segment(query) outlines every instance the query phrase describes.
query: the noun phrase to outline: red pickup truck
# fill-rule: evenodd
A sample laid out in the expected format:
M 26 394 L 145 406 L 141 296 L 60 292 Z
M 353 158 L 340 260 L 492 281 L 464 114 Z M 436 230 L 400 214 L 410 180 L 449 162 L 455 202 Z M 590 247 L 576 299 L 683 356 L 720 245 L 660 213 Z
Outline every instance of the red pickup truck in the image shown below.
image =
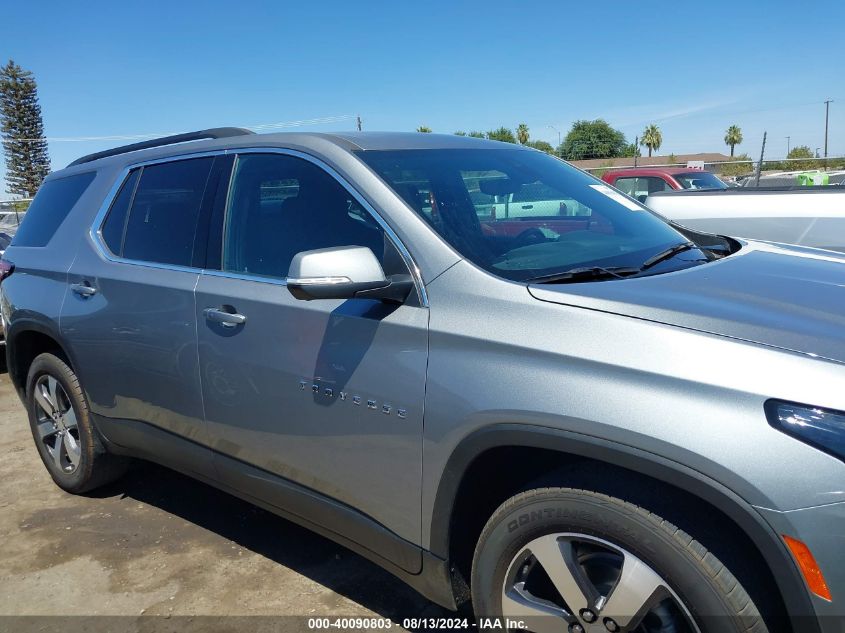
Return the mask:
M 676 168 L 635 168 L 611 170 L 604 173 L 602 177 L 603 180 L 642 202 L 651 194 L 661 191 L 689 189 L 725 189 L 729 187 L 715 175 L 707 171 L 678 167 Z

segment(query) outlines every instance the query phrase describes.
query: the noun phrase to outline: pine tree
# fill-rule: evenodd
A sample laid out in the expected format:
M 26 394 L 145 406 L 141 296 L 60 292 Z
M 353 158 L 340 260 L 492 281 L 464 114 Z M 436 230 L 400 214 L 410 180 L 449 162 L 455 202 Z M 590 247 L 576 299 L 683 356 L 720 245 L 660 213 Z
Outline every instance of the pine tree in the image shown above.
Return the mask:
M 50 163 L 35 80 L 32 73 L 23 69 L 12 60 L 0 69 L 0 130 L 6 162 L 7 193 L 29 197 L 33 197 L 50 170 Z

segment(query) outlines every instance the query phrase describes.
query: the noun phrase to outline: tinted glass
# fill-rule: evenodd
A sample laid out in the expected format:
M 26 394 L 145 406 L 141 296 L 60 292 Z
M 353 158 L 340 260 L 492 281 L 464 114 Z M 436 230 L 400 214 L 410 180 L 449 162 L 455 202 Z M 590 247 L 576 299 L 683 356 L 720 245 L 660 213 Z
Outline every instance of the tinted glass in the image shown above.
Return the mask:
M 223 269 L 232 272 L 281 278 L 286 277 L 290 262 L 295 254 L 302 251 L 339 246 L 365 246 L 370 248 L 384 265 L 385 239 L 383 230 L 348 191 L 331 176 L 312 163 L 295 157 L 280 155 L 250 154 L 238 157 L 230 194 L 224 232 Z
M 684 174 L 676 174 L 674 177 L 681 185 L 685 189 L 726 189 L 727 185 L 712 173 L 701 171 Z
M 85 173 L 48 181 L 43 184 L 26 212 L 25 218 L 13 239 L 13 245 L 20 246 L 40 247 L 46 245 L 54 235 L 59 226 L 93 180 L 96 172 Z
M 101 230 L 103 240 L 111 252 L 116 255 L 122 255 L 122 243 L 126 219 L 138 179 L 139 170 L 133 170 L 125 181 L 110 208 Z
M 644 202 L 649 194 L 667 190 L 672 190 L 672 188 L 666 181 L 659 177 L 626 177 L 618 178 L 614 183 L 617 188 L 640 201 Z
M 123 258 L 185 266 L 191 265 L 196 226 L 213 158 L 202 158 L 160 164 L 144 167 L 140 176 L 128 220 L 123 249 Z
M 583 266 L 639 266 L 649 257 L 686 239 L 669 225 L 640 205 L 598 180 L 554 158 L 539 152 L 520 150 L 439 149 L 435 150 L 359 151 L 358 156 L 371 167 L 456 250 L 477 265 L 505 278 L 520 280 Z

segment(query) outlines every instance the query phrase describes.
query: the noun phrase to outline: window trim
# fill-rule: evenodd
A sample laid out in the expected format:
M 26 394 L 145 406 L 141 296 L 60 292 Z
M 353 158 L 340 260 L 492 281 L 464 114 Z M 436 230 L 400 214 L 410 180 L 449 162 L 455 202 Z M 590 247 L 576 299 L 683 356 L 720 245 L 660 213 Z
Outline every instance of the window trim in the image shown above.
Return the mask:
M 102 236 L 102 228 L 109 210 L 127 177 L 133 169 L 196 158 L 246 154 L 282 154 L 306 160 L 324 171 L 338 182 L 348 193 L 354 197 L 382 228 L 396 247 L 410 272 L 416 288 L 420 306 L 429 308 L 428 297 L 420 270 L 408 249 L 379 212 L 365 199 L 363 195 L 332 167 L 319 158 L 297 150 L 277 147 L 245 147 L 179 154 L 143 161 L 137 161 L 124 165 L 107 194 L 90 227 L 89 235 L 99 255 L 110 262 L 143 266 L 152 268 L 185 272 L 286 286 L 288 282 L 284 279 L 230 272 L 216 269 L 202 268 L 130 259 L 114 255 L 106 246 Z M 228 211 L 229 192 L 232 186 L 235 170 L 233 165 L 225 192 L 226 200 L 226 207 L 222 218 L 224 222 Z M 223 224 L 209 227 L 209 239 L 213 231 L 221 231 L 221 245 Z
M 102 236 L 102 229 L 109 210 L 129 174 L 133 169 L 183 160 L 198 158 L 213 157 L 226 152 L 211 151 L 188 154 L 183 154 L 145 161 L 140 161 L 125 165 L 117 176 L 104 201 L 96 215 L 89 231 L 89 235 L 97 251 L 102 258 L 113 263 L 120 263 L 181 272 L 199 273 L 203 268 L 132 259 L 116 255 L 109 250 Z M 125 225 L 121 245 L 125 240 L 126 225 Z M 140 182 L 141 173 L 136 184 Z M 126 219 L 131 212 L 131 206 Z

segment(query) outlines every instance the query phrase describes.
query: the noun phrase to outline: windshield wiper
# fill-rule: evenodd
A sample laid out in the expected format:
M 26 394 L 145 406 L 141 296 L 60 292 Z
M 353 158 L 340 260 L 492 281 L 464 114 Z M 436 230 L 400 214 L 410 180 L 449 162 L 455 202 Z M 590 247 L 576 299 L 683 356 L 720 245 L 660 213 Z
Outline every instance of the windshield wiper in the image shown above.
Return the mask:
M 671 247 L 654 255 L 643 262 L 639 270 L 641 271 L 649 268 L 676 255 L 677 254 L 688 250 L 700 248 L 699 246 L 692 242 L 684 242 Z
M 693 242 L 685 242 L 673 246 L 662 251 L 645 260 L 640 267 L 623 267 L 619 266 L 611 267 L 590 266 L 573 268 L 562 272 L 529 278 L 523 281 L 529 283 L 559 283 L 585 281 L 606 278 L 624 278 L 636 275 L 653 266 L 674 256 L 679 253 L 689 250 L 703 248 Z
M 561 272 L 529 278 L 523 281 L 530 283 L 556 283 L 575 282 L 585 280 L 591 280 L 603 278 L 623 278 L 640 272 L 640 268 L 628 267 L 603 267 L 593 266 L 591 267 L 582 267 L 574 268 Z

